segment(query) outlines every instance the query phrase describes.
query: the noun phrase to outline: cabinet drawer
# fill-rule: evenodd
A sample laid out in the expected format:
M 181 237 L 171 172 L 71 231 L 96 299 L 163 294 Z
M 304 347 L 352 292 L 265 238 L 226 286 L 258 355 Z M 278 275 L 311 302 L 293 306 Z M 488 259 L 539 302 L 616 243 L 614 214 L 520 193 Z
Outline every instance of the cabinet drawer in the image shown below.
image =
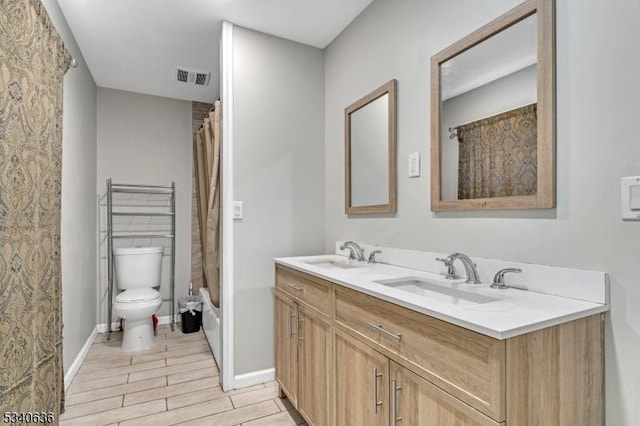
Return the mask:
M 297 300 L 303 302 L 312 307 L 327 315 L 330 313 L 331 293 L 331 284 L 328 282 L 310 275 L 301 273 L 289 268 L 284 267 L 280 265 L 276 265 L 276 287 L 289 294 Z
M 364 294 L 336 285 L 335 289 L 335 320 L 337 325 L 352 331 L 372 347 L 381 349 L 391 357 L 395 357 L 431 382 L 499 422 L 503 421 L 505 416 L 503 387 L 505 363 L 505 347 L 503 342 Z

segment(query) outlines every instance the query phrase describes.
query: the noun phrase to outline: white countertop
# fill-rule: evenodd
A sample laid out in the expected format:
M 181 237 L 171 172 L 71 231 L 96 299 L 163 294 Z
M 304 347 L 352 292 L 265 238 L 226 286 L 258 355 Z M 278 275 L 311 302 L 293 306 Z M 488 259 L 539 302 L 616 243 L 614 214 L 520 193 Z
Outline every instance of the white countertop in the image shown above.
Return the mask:
M 490 288 L 489 284 L 466 284 L 463 280 L 446 280 L 442 274 L 380 263 L 346 269 L 324 265 L 316 265 L 307 262 L 333 261 L 346 262 L 346 257 L 338 255 L 321 255 L 315 256 L 276 258 L 275 262 L 378 298 L 497 339 L 505 339 L 599 313 L 608 311 L 608 305 L 537 292 L 511 288 L 504 290 Z M 412 293 L 375 282 L 376 281 L 404 278 L 422 278 L 450 288 L 463 290 L 479 297 L 491 298 L 496 300 L 480 303 L 470 303 L 463 300 L 450 302 Z

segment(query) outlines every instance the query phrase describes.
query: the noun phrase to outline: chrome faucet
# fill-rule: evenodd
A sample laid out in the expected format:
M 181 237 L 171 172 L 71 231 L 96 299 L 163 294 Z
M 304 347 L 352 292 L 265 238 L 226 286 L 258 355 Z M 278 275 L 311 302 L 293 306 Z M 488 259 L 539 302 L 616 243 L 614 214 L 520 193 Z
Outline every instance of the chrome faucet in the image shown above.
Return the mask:
M 452 260 L 448 258 L 445 259 L 441 258 L 436 258 L 437 261 L 440 261 L 444 263 L 447 268 L 447 273 L 445 277 L 445 279 L 454 280 L 452 279 L 457 279 L 461 278 L 460 276 L 456 275 L 455 268 L 453 265 Z
M 354 260 L 361 261 L 365 261 L 364 252 L 363 248 L 356 243 L 352 241 L 346 241 L 340 246 L 340 250 L 344 250 L 348 248 L 350 251 L 349 259 Z
M 523 271 L 519 268 L 506 268 L 497 272 L 493 279 L 493 283 L 491 284 L 491 288 L 502 289 L 506 289 L 510 287 L 505 284 L 504 277 L 504 273 L 520 273 Z
M 454 253 L 445 258 L 449 262 L 452 268 L 455 260 L 460 260 L 462 263 L 465 269 L 467 280 L 466 278 L 466 283 L 473 284 L 481 284 L 476 267 L 474 263 L 468 256 L 461 253 Z
M 377 263 L 375 259 L 375 257 L 377 254 L 381 254 L 383 252 L 380 250 L 374 250 L 369 254 L 368 261 L 366 261 L 370 264 Z

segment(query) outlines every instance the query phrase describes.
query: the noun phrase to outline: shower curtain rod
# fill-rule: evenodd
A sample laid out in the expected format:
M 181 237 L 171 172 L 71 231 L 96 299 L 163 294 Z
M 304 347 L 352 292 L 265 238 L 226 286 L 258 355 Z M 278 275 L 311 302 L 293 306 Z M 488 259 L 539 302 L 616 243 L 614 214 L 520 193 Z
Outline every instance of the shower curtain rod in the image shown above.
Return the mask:
M 537 102 L 533 102 L 525 105 L 515 107 L 510 109 L 495 113 L 490 114 L 490 115 L 469 121 L 465 123 L 459 124 L 453 127 L 448 128 L 450 134 L 448 139 L 452 140 L 457 137 L 457 129 L 462 126 L 468 125 L 476 122 L 494 117 L 514 110 L 537 104 Z
M 220 101 L 220 97 L 218 97 L 218 99 L 213 103 L 211 108 L 208 112 L 207 114 L 208 114 L 215 111 L 215 103 L 216 101 Z M 203 122 L 200 126 L 197 131 L 199 131 L 203 128 L 204 124 L 204 119 Z

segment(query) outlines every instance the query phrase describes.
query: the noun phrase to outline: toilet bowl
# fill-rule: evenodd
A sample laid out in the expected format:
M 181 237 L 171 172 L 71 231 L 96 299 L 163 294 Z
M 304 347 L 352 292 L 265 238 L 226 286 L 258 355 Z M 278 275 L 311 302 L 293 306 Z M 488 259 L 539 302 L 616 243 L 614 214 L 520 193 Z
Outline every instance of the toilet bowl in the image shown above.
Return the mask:
M 117 288 L 124 291 L 117 295 L 113 304 L 114 312 L 124 320 L 124 331 L 121 348 L 123 351 L 130 352 L 140 351 L 150 348 L 154 342 L 152 315 L 156 313 L 162 304 L 162 299 L 160 293 L 152 287 L 160 287 L 163 247 L 146 247 L 142 248 L 113 248 L 115 263 L 115 275 Z

